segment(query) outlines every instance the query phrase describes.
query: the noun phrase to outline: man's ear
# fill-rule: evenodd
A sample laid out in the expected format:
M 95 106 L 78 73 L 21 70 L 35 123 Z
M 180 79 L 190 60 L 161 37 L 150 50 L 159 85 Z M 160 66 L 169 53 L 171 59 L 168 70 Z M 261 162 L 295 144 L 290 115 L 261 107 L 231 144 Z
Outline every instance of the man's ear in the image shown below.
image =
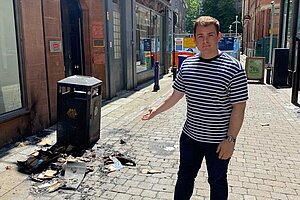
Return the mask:
M 222 33 L 220 31 L 218 34 L 218 40 L 219 42 L 222 37 Z

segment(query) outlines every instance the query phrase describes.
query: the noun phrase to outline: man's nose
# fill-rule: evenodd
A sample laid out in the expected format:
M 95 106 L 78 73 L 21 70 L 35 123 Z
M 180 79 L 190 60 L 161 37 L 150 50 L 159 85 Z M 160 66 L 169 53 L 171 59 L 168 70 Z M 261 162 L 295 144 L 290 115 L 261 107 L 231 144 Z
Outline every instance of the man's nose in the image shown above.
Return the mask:
M 207 43 L 209 40 L 209 36 L 203 36 L 202 40 L 203 38 L 203 42 Z

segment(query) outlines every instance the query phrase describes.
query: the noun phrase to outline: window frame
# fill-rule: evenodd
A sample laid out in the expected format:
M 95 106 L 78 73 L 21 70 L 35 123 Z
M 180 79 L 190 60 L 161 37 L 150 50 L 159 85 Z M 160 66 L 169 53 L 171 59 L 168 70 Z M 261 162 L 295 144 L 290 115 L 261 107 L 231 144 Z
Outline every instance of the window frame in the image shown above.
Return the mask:
M 23 56 L 24 54 L 23 49 L 24 51 L 23 39 L 22 26 L 21 13 L 20 4 L 18 0 L 12 0 L 14 18 L 15 22 L 15 33 L 17 53 L 17 58 L 19 74 L 20 91 L 21 99 L 21 107 L 17 109 L 8 112 L 2 113 L 0 113 L 0 123 L 2 123 L 18 117 L 25 114 L 29 113 L 28 106 L 28 102 L 26 97 L 25 76 L 24 61 Z

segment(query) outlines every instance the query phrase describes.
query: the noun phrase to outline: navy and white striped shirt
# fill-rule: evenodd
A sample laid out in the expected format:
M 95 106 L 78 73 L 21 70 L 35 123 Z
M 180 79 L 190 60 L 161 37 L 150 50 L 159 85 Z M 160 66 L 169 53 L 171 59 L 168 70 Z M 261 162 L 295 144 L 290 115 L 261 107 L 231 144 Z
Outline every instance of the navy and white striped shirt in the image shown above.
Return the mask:
M 213 143 L 219 143 L 227 136 L 232 108 L 232 104 L 246 101 L 248 98 L 247 78 L 241 64 L 237 60 L 225 53 L 221 53 L 212 59 L 206 59 L 200 58 L 198 54 L 192 57 L 185 59 L 178 74 L 173 86 L 174 89 L 185 94 L 187 102 L 187 118 L 184 125 L 183 132 L 195 140 L 200 142 Z

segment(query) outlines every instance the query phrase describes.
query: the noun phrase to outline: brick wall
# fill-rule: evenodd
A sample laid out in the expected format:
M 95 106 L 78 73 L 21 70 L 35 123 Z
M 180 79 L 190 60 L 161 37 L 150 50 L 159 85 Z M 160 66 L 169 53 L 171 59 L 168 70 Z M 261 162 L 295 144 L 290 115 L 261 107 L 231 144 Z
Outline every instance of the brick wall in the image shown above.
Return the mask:
M 106 98 L 106 82 L 105 59 L 105 37 L 104 33 L 105 19 L 103 4 L 103 0 L 81 0 L 81 5 L 83 10 L 84 22 L 85 40 L 86 74 L 97 78 L 102 80 L 102 98 Z M 103 46 L 99 46 L 95 45 L 95 41 L 103 41 Z
M 24 56 L 25 80 L 27 95 L 28 104 L 28 108 L 30 112 L 30 126 L 33 132 L 49 126 L 49 115 L 47 93 L 47 82 L 46 71 L 45 50 L 43 32 L 43 25 L 42 16 L 41 1 L 33 0 L 21 0 L 21 16 L 23 24 L 23 34 L 24 38 L 23 42 Z
M 46 74 L 48 83 L 49 95 L 49 99 L 51 118 L 51 123 L 56 122 L 57 116 L 57 81 L 63 79 L 65 75 L 64 74 L 64 69 L 63 52 L 50 52 L 49 41 L 62 41 L 61 19 L 60 8 L 60 0 L 43 0 L 44 19 L 45 37 L 46 59 L 46 66 L 47 72 Z

